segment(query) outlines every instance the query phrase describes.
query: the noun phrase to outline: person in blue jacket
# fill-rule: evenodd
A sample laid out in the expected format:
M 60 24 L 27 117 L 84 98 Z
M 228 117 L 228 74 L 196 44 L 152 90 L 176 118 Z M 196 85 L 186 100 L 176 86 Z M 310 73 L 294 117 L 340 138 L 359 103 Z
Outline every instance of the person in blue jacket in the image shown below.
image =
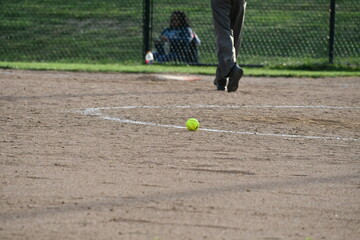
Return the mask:
M 179 62 L 183 62 L 191 64 L 195 64 L 199 62 L 198 51 L 197 47 L 199 46 L 201 42 L 199 38 L 195 32 L 191 28 L 188 20 L 184 12 L 180 11 L 174 11 L 171 15 L 169 27 L 165 28 L 162 32 L 159 37 L 155 42 L 156 51 L 154 55 L 155 60 L 159 62 L 167 62 L 172 61 Z

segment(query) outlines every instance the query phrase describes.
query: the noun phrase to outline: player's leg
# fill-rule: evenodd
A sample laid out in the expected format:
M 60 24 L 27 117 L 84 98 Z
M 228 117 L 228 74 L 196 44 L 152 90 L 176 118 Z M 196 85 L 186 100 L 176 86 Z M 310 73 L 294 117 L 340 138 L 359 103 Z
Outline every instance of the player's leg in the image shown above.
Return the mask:
M 246 5 L 246 0 L 233 0 L 233 3 L 232 8 L 230 14 L 231 28 L 233 32 L 234 42 L 235 54 L 235 58 L 236 60 L 239 52 L 239 51 L 241 39 L 241 35 L 243 27 Z M 243 75 L 243 70 L 236 64 L 235 64 L 230 72 L 229 77 L 229 79 L 227 87 L 228 92 L 233 92 L 237 90 L 239 85 L 239 81 Z
M 245 13 L 246 7 L 246 1 L 244 0 L 235 0 L 234 3 L 233 7 L 232 7 L 230 16 L 231 22 L 231 27 L 233 31 L 234 40 L 235 54 L 237 58 L 239 52 L 241 40 L 243 26 L 244 24 Z
M 225 90 L 226 78 L 229 74 L 236 62 L 236 51 L 234 45 L 234 41 L 233 32 L 231 28 L 231 21 L 229 17 L 232 7 L 232 0 L 212 0 L 211 2 L 213 17 L 214 26 L 216 41 L 217 50 L 218 66 L 216 76 L 214 83 L 218 88 L 219 90 Z M 220 89 L 219 88 L 223 87 L 225 89 Z

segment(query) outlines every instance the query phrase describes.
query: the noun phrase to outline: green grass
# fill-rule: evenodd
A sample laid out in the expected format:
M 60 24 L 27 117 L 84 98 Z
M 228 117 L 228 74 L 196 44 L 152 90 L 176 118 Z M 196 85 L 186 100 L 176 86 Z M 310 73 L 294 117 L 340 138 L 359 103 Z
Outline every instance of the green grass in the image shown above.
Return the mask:
M 168 65 L 143 65 L 105 64 L 66 63 L 39 63 L 35 62 L 31 63 L 27 62 L 0 62 L 0 68 L 7 69 L 39 70 L 71 71 L 100 72 L 111 72 L 134 73 L 170 73 L 193 74 L 215 75 L 216 68 L 212 66 L 190 66 Z M 360 69 L 356 68 L 350 68 L 338 66 L 324 68 L 320 65 L 318 69 L 308 69 L 307 66 L 300 67 L 286 70 L 284 67 L 273 67 L 255 68 L 245 67 L 244 70 L 246 76 L 251 76 L 292 77 L 309 77 L 313 78 L 328 77 L 338 77 L 351 76 L 360 77 Z

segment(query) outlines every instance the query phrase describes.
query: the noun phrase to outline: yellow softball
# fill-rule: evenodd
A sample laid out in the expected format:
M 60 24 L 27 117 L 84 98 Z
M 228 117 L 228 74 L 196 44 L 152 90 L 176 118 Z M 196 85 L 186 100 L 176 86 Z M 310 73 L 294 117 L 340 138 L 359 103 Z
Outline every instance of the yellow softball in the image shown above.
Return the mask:
M 199 127 L 200 125 L 197 119 L 193 118 L 189 118 L 186 123 L 186 128 L 190 131 L 196 131 Z

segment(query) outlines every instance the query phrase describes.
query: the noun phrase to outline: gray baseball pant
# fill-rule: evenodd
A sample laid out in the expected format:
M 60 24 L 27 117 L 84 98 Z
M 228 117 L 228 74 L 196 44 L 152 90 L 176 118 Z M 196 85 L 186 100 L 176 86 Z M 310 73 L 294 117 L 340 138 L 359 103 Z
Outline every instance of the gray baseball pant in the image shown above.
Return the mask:
M 211 0 L 211 4 L 213 16 L 213 20 L 216 39 L 217 52 L 218 64 L 216 75 L 216 79 L 223 79 L 227 77 L 234 66 L 239 52 L 241 37 L 245 14 L 246 4 L 246 0 Z

